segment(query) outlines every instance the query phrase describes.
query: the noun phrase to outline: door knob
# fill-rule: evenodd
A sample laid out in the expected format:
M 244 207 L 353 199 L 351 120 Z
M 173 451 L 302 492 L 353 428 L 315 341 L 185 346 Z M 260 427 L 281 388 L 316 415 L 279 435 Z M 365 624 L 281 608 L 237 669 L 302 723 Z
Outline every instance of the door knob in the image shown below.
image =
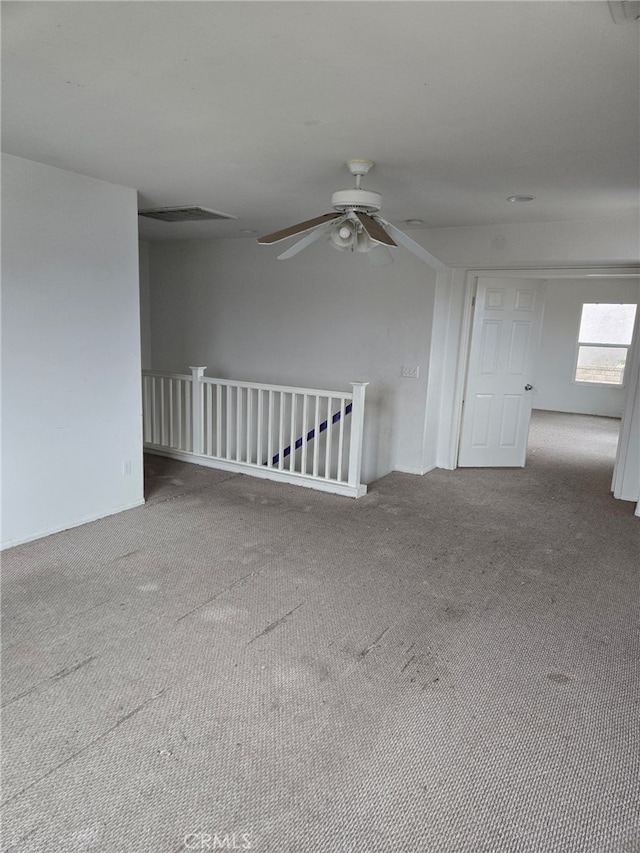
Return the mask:
M 524 390 L 529 391 L 533 390 L 533 386 L 531 384 L 527 384 L 524 386 Z

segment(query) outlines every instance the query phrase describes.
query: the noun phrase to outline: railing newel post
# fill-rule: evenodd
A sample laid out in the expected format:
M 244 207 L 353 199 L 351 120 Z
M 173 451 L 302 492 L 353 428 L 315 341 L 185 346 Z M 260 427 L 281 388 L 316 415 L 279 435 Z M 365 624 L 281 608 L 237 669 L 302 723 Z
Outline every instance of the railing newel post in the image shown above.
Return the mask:
M 198 454 L 204 454 L 204 410 L 203 399 L 204 385 L 202 380 L 206 366 L 190 367 L 192 378 L 192 393 L 191 397 L 192 409 L 192 452 Z
M 360 481 L 361 477 L 363 440 L 365 393 L 368 382 L 351 382 L 352 391 L 351 432 L 349 452 L 348 484 L 353 487 L 357 487 L 361 485 Z

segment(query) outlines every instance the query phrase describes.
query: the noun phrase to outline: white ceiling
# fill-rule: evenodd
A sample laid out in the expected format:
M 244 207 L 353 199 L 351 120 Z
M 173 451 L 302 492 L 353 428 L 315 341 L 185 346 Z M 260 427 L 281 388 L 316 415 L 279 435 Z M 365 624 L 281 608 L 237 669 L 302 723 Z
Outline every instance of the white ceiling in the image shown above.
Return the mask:
M 343 162 L 352 157 L 372 158 L 377 164 L 362 186 L 383 192 L 383 215 L 405 230 L 404 219 L 421 218 L 427 228 L 478 224 L 600 218 L 637 213 L 639 200 L 639 25 L 615 25 L 605 0 L 521 2 L 344 2 L 242 2 L 3 2 L 3 151 L 138 189 L 141 208 L 195 204 L 238 216 L 237 221 L 169 224 L 140 219 L 142 238 L 240 236 L 243 229 L 269 232 L 330 210 L 331 192 L 353 184 Z M 507 203 L 507 195 L 532 194 L 536 200 L 527 204 Z

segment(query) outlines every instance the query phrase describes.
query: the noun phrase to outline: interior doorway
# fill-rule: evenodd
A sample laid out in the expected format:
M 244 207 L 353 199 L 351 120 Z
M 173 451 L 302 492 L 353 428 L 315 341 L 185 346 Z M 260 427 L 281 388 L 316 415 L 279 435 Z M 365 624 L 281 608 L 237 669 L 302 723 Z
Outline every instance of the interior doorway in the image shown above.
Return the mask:
M 470 271 L 467 276 L 467 294 L 460 361 L 467 366 L 457 384 L 459 423 L 457 435 L 458 460 L 460 455 L 464 405 L 469 371 L 477 367 L 477 353 L 473 353 L 472 334 L 479 281 L 488 277 L 546 281 L 545 296 L 547 301 L 542 328 L 555 329 L 556 339 L 564 341 L 571 348 L 571 356 L 560 364 L 560 354 L 551 369 L 556 373 L 561 372 L 572 384 L 575 380 L 579 341 L 580 310 L 573 310 L 574 321 L 568 321 L 566 315 L 549 306 L 548 293 L 561 293 L 562 283 L 574 280 L 574 289 L 579 281 L 584 288 L 582 302 L 596 301 L 593 289 L 598 282 L 601 287 L 612 287 L 617 280 L 625 280 L 630 290 L 625 297 L 611 297 L 612 289 L 607 291 L 609 300 L 640 303 L 640 283 L 636 269 L 564 270 L 530 270 Z M 630 427 L 640 367 L 640 354 L 638 344 L 638 326 L 640 317 L 636 316 L 633 338 L 628 353 L 624 386 L 617 389 L 619 404 L 617 410 L 599 411 L 579 406 L 552 405 L 540 398 L 541 386 L 536 375 L 531 410 L 536 423 L 532 438 L 535 442 L 537 426 L 543 424 L 546 412 L 575 408 L 561 413 L 578 416 L 572 422 L 577 427 L 581 414 L 585 425 L 590 417 L 595 418 L 594 426 L 602 418 L 603 435 L 607 435 L 602 459 L 609 471 L 608 491 L 623 499 L 638 500 L 621 493 L 615 484 L 622 481 L 623 473 L 633 466 L 633 446 L 630 442 Z M 590 441 L 594 450 L 601 445 L 600 440 Z M 611 475 L 611 453 L 614 457 L 613 479 Z M 525 455 L 531 452 L 530 444 L 527 439 Z M 548 350 L 548 342 L 543 339 L 542 346 Z M 567 445 L 563 440 L 558 446 L 558 450 Z M 543 451 L 536 445 L 538 454 Z M 616 455 L 618 436 L 620 440 Z

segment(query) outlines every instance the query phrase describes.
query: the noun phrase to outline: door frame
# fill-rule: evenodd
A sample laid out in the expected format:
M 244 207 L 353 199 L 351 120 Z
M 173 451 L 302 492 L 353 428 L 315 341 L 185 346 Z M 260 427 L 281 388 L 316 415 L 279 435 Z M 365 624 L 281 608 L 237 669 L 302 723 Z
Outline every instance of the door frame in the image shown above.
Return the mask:
M 533 268 L 485 269 L 476 268 L 467 270 L 460 336 L 460 343 L 454 391 L 454 407 L 453 416 L 454 440 L 450 446 L 456 449 L 452 467 L 457 469 L 460 444 L 463 403 L 468 371 L 474 306 L 473 301 L 477 288 L 478 277 L 526 278 L 550 281 L 565 278 L 584 278 L 595 275 L 600 277 L 613 276 L 640 276 L 640 268 L 634 265 L 617 267 L 608 265 L 590 267 L 554 268 L 537 267 Z M 625 380 L 626 391 L 622 415 L 622 425 L 627 424 L 630 416 L 628 410 L 635 400 L 634 390 L 638 387 L 640 376 L 640 358 L 634 357 L 629 365 L 630 372 Z M 614 471 L 613 482 L 616 483 L 626 464 L 629 449 L 630 435 L 629 430 L 621 428 Z M 640 352 L 640 341 L 633 339 L 632 346 L 636 353 Z M 637 314 L 636 331 L 639 327 Z

